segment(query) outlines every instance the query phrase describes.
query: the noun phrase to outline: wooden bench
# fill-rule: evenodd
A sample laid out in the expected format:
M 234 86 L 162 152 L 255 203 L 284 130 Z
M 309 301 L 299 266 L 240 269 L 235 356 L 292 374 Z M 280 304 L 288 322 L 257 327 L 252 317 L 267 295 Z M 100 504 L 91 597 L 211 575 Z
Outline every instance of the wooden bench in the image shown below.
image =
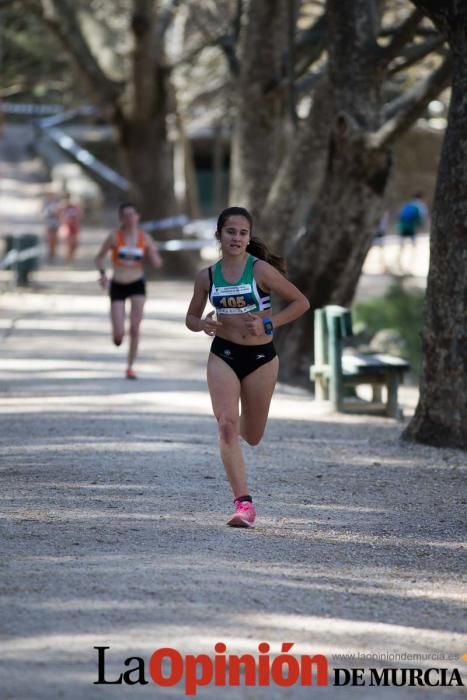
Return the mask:
M 319 400 L 330 400 L 333 410 L 341 412 L 375 413 L 397 418 L 401 415 L 398 403 L 398 388 L 404 377 L 404 373 L 410 369 L 409 364 L 401 358 L 383 354 L 347 354 L 343 352 L 345 339 L 353 336 L 351 310 L 335 305 L 331 305 L 315 311 L 314 322 L 314 363 L 310 370 L 310 377 L 315 383 L 315 398 Z M 350 387 L 354 388 L 362 384 L 370 384 L 372 389 L 372 401 L 364 401 L 355 397 L 346 397 Z M 386 387 L 386 402 L 382 401 L 382 387 Z

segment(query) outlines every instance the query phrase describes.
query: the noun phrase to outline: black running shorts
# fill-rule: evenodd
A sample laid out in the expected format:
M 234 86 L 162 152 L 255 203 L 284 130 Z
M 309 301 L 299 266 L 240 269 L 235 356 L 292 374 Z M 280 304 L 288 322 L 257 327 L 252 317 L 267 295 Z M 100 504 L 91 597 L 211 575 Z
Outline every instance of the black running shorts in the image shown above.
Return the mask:
M 145 278 L 141 278 L 138 280 L 128 284 L 123 284 L 112 280 L 110 286 L 110 295 L 111 301 L 125 301 L 128 297 L 140 295 L 145 296 L 146 294 Z
M 232 368 L 240 381 L 258 368 L 272 360 L 277 355 L 273 342 L 271 341 L 265 344 L 257 345 L 242 345 L 223 339 L 219 337 L 215 337 L 211 346 L 211 352 L 220 358 Z

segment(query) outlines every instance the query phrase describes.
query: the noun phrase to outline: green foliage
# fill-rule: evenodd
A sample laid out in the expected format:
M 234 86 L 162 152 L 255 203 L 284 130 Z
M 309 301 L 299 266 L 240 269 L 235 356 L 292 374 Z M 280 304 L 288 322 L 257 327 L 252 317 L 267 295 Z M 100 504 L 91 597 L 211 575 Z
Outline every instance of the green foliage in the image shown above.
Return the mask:
M 384 297 L 376 297 L 355 305 L 353 309 L 353 315 L 355 322 L 355 327 L 362 326 L 372 336 L 382 329 L 394 329 L 398 331 L 403 339 L 407 350 L 406 358 L 410 363 L 414 374 L 418 376 L 421 368 L 421 333 L 423 321 L 423 314 L 424 292 L 418 289 L 405 289 L 400 282 L 394 282 Z

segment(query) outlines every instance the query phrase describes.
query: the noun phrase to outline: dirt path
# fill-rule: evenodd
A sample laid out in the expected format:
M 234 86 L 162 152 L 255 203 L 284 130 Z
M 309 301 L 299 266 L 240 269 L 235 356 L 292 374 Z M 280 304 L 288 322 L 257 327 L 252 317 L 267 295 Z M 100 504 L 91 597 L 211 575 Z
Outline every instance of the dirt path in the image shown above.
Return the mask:
M 465 454 L 399 443 L 400 425 L 388 419 L 321 415 L 307 393 L 278 386 L 264 443 L 245 452 L 259 514 L 258 527 L 245 533 L 223 526 L 232 505 L 219 459 L 204 372 L 209 339 L 188 332 L 182 324 L 191 285 L 170 282 L 150 284 L 138 383 L 123 380 L 124 352 L 110 345 L 107 301 L 99 292 L 84 252 L 75 269 L 45 268 L 37 275 L 35 290 L 0 294 L 1 317 L 0 372 L 1 529 L 0 606 L 2 698 L 12 700 L 157 697 L 184 698 L 183 687 L 93 685 L 97 678 L 97 646 L 109 646 L 106 679 L 113 680 L 126 669 L 125 658 L 141 656 L 147 665 L 151 653 L 162 646 L 176 648 L 182 655 L 204 653 L 214 659 L 214 643 L 224 641 L 229 654 L 257 654 L 260 641 L 268 641 L 276 654 L 282 642 L 294 641 L 293 655 L 320 653 L 328 657 L 332 684 L 334 667 L 373 667 L 462 668 L 461 655 L 466 651 L 463 620 L 462 493 Z M 460 689 L 369 688 L 365 687 L 322 689 L 326 697 L 391 698 L 460 697 Z M 199 689 L 199 698 L 311 698 L 311 688 L 216 688 L 212 685 Z M 400 662 L 393 656 L 376 661 L 361 657 L 354 662 L 333 659 L 334 654 L 423 654 L 422 660 Z M 86 233 L 89 245 L 106 232 L 92 229 Z M 413 391 L 405 394 L 406 408 L 414 400 Z

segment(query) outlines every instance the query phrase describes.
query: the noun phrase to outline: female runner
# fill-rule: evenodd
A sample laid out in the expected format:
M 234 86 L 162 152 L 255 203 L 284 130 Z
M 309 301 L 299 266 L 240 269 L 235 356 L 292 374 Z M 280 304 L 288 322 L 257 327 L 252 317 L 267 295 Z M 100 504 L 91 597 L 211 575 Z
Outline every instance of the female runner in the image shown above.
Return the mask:
M 220 244 L 221 258 L 215 265 L 200 271 L 196 277 L 193 296 L 186 317 L 186 327 L 195 332 L 203 331 L 213 338 L 207 366 L 207 377 L 214 413 L 218 423 L 221 458 L 233 492 L 235 512 L 226 524 L 233 527 L 252 527 L 257 513 L 248 487 L 244 460 L 240 443 L 240 436 L 251 445 L 257 445 L 263 436 L 278 372 L 279 361 L 272 341 L 273 330 L 296 319 L 308 310 L 309 303 L 305 296 L 283 276 L 284 266 L 283 261 L 270 253 L 262 241 L 252 237 L 252 217 L 245 208 L 231 206 L 220 214 L 215 235 Z M 283 309 L 272 315 L 270 293 L 274 293 L 289 303 Z M 208 298 L 216 312 L 216 319 L 213 311 L 202 317 Z
M 134 380 L 138 378 L 133 369 L 138 347 L 140 326 L 142 320 L 146 293 L 146 288 L 143 272 L 143 263 L 146 258 L 152 266 L 158 269 L 163 265 L 153 239 L 139 227 L 139 214 L 134 204 L 127 202 L 120 205 L 119 210 L 120 228 L 107 237 L 95 258 L 95 263 L 100 273 L 99 281 L 104 290 L 110 286 L 104 266 L 105 258 L 108 252 L 112 251 L 113 274 L 110 283 L 111 317 L 113 340 L 116 346 L 121 345 L 124 336 L 125 316 L 125 300 L 130 299 L 130 325 L 129 332 L 130 338 L 126 378 Z

